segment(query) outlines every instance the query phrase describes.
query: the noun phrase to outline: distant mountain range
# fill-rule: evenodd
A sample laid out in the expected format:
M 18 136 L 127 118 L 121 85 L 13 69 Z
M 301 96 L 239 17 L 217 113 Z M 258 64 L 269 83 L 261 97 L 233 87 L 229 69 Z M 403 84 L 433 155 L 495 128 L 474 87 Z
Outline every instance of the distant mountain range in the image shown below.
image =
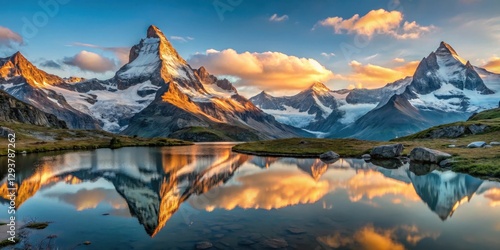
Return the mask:
M 294 96 L 286 97 L 274 97 L 263 92 L 249 99 L 266 112 L 275 116 L 278 121 L 308 130 L 312 133 L 326 137 L 349 137 L 373 140 L 388 140 L 393 138 L 408 135 L 441 124 L 465 120 L 473 114 L 480 111 L 498 107 L 500 99 L 500 75 L 489 72 L 481 68 L 472 66 L 470 62 L 462 59 L 450 45 L 442 42 L 436 51 L 431 53 L 421 61 L 413 76 L 402 79 L 378 89 L 361 89 L 332 91 L 324 86 L 320 88 L 318 83 L 314 84 L 311 88 Z M 312 98 L 304 99 L 304 93 L 311 93 Z M 300 109 L 298 105 L 305 105 L 311 109 Z M 322 112 L 318 114 L 316 107 L 323 107 Z M 329 98 L 316 98 L 319 96 L 328 96 Z
M 13 97 L 32 106 L 41 112 L 51 114 L 66 123 L 67 127 L 77 129 L 102 129 L 110 132 L 147 137 L 170 137 L 198 141 L 242 141 L 294 137 L 350 137 L 375 140 L 386 140 L 406 135 L 437 125 L 466 119 L 473 113 L 498 106 L 500 98 L 500 75 L 472 65 L 460 57 L 450 45 L 442 42 L 437 50 L 421 61 L 414 75 L 394 82 L 377 89 L 330 90 L 322 82 L 313 83 L 310 88 L 292 96 L 275 97 L 265 92 L 248 99 L 240 95 L 234 86 L 227 80 L 212 75 L 203 67 L 194 70 L 176 51 L 163 33 L 156 26 L 150 26 L 144 39 L 131 48 L 128 63 L 118 70 L 113 78 L 107 80 L 87 79 L 75 77 L 63 79 L 40 70 L 18 52 L 8 58 L 0 58 L 0 88 Z

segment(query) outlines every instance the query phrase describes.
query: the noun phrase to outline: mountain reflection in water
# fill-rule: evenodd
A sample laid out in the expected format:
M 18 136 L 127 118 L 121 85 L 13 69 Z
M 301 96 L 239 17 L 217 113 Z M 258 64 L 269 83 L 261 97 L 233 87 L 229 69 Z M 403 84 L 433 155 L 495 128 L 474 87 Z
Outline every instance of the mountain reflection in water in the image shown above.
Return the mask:
M 19 158 L 17 208 L 22 213 L 23 205 L 43 190 L 43 196 L 72 206 L 78 211 L 93 209 L 104 203 L 112 208 L 112 215 L 136 217 L 149 236 L 156 236 L 176 212 L 180 212 L 189 225 L 190 215 L 203 211 L 210 212 L 215 210 L 254 209 L 271 210 L 321 202 L 324 209 L 336 209 L 337 205 L 328 195 L 345 193 L 350 203 L 361 203 L 375 209 L 383 203 L 389 203 L 393 206 L 411 206 L 422 202 L 443 221 L 448 220 L 460 206 L 467 203 L 477 195 L 482 195 L 490 208 L 500 205 L 500 184 L 449 171 L 443 172 L 420 166 L 388 163 L 388 168 L 357 159 L 342 159 L 329 165 L 317 159 L 280 158 L 251 156 L 231 152 L 231 144 L 200 144 L 195 146 L 168 148 L 124 148 L 116 150 L 101 149 L 90 152 L 76 152 L 44 156 L 30 155 Z M 390 249 L 404 249 L 402 243 L 397 241 L 395 235 L 404 235 L 407 243 L 414 245 L 424 238 L 436 239 L 441 233 L 424 231 L 413 225 L 403 225 L 381 228 L 368 222 L 355 229 L 338 230 L 330 234 L 316 235 L 318 244 L 329 248 L 348 247 L 363 248 L 364 244 L 372 244 L 377 241 Z M 89 188 L 84 186 L 69 191 L 59 186 L 76 187 L 85 183 L 93 183 L 101 181 L 111 183 L 112 187 Z M 3 206 L 7 204 L 7 185 L 5 175 L 0 186 Z M 187 209 L 178 211 L 184 203 L 198 212 Z M 494 222 L 497 229 L 500 224 L 499 220 Z

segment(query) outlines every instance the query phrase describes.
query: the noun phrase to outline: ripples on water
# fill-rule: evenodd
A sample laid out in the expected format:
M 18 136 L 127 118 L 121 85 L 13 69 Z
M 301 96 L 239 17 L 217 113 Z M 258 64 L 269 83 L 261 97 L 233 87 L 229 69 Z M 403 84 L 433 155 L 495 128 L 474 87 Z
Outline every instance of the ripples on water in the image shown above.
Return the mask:
M 73 248 L 85 241 L 90 241 L 89 249 L 188 249 L 208 247 L 212 244 L 212 249 L 261 249 L 265 248 L 316 249 L 352 248 L 359 249 L 438 249 L 445 247 L 457 249 L 496 249 L 500 244 L 500 183 L 482 180 L 463 174 L 433 170 L 434 166 L 412 166 L 392 161 L 368 163 L 358 159 L 343 159 L 328 165 L 316 159 L 275 158 L 244 155 L 231 152 L 231 144 L 202 144 L 194 146 L 165 148 L 125 148 L 116 150 L 104 149 L 88 152 L 20 156 L 18 160 L 18 218 L 52 222 L 48 228 L 29 234 L 28 240 L 35 244 L 50 235 L 57 235 L 53 245 L 62 249 Z M 0 187 L 4 199 L 8 199 L 6 181 L 4 176 Z M 1 211 L 7 211 L 7 202 L 3 199 Z M 1 220 L 7 220 L 7 213 L 1 213 Z

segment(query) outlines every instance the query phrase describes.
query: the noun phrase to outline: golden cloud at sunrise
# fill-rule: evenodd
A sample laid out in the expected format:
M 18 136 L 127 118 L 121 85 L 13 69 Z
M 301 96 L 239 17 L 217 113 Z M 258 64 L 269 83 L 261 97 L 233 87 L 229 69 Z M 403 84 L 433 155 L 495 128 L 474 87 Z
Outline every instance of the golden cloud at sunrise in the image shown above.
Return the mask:
M 326 180 L 316 181 L 304 172 L 299 172 L 296 170 L 269 170 L 236 178 L 239 184 L 215 188 L 204 194 L 202 196 L 192 197 L 189 202 L 196 208 L 211 211 L 217 208 L 222 208 L 230 211 L 236 207 L 247 209 L 264 209 L 269 210 L 293 205 L 302 204 L 315 203 L 331 190 L 330 184 Z
M 402 243 L 403 239 L 410 244 L 415 245 L 424 238 L 429 238 L 436 239 L 441 234 L 434 232 L 424 232 L 414 225 L 410 226 L 406 225 L 398 226 L 388 229 L 376 228 L 370 224 L 363 227 L 351 235 L 348 233 L 342 233 L 338 231 L 331 235 L 319 237 L 316 239 L 321 243 L 332 248 L 341 248 L 349 247 L 355 249 L 371 249 L 376 250 L 388 249 L 401 250 L 406 248 Z
M 227 75 L 236 77 L 241 79 L 241 83 L 256 86 L 263 90 L 301 90 L 308 87 L 313 83 L 317 81 L 324 82 L 333 78 L 334 73 L 327 69 L 316 60 L 309 58 L 301 58 L 284 54 L 279 52 L 273 52 L 255 53 L 247 52 L 239 53 L 232 49 L 228 49 L 221 51 L 211 49 L 202 54 L 196 54 L 190 58 L 189 62 L 192 66 L 197 67 L 203 66 L 207 68 L 210 73 L 217 75 Z
M 416 202 L 421 200 L 411 183 L 407 183 L 386 177 L 382 173 L 375 171 L 361 171 L 348 180 L 346 185 L 350 200 L 354 202 L 360 201 L 364 197 L 371 200 L 377 197 L 384 197 L 391 194 L 397 198 L 392 202 L 396 203 L 400 203 L 402 198 L 406 202 L 411 201 Z
M 350 18 L 346 19 L 336 16 L 327 18 L 318 22 L 313 29 L 321 26 L 333 28 L 336 34 L 340 34 L 344 33 L 362 35 L 371 38 L 374 34 L 381 34 L 390 35 L 398 39 L 414 39 L 419 38 L 422 34 L 427 33 L 435 29 L 433 25 L 425 26 L 420 25 L 414 21 L 410 22 L 404 20 L 404 16 L 402 12 L 394 10 L 395 11 L 387 11 L 383 9 L 379 9 L 377 10 L 372 10 L 363 16 L 356 14 Z
M 381 87 L 387 84 L 406 77 L 407 76 L 412 76 L 416 69 L 419 64 L 419 61 L 412 61 L 400 66 L 398 66 L 391 68 L 370 64 L 363 64 L 357 61 L 352 61 L 348 64 L 351 67 L 352 73 L 347 75 L 337 75 L 336 78 L 338 79 L 345 80 L 351 83 L 350 88 L 374 88 Z
M 493 57 L 482 67 L 489 71 L 495 73 L 500 73 L 500 57 Z

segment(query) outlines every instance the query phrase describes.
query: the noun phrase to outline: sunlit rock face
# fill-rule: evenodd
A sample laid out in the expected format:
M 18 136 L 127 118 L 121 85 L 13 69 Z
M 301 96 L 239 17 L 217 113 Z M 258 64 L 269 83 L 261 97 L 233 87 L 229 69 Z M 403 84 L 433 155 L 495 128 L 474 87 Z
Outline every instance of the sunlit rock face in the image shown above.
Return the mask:
M 51 88 L 65 83 L 65 80 L 57 76 L 49 74 L 39 69 L 25 58 L 19 51 L 12 56 L 5 58 L 0 58 L 0 88 L 17 99 L 23 102 L 31 105 L 44 112 L 55 115 L 59 119 L 64 121 L 69 128 L 84 129 L 95 129 L 100 127 L 96 121 L 91 116 L 76 109 L 70 105 L 63 95 L 52 90 Z

